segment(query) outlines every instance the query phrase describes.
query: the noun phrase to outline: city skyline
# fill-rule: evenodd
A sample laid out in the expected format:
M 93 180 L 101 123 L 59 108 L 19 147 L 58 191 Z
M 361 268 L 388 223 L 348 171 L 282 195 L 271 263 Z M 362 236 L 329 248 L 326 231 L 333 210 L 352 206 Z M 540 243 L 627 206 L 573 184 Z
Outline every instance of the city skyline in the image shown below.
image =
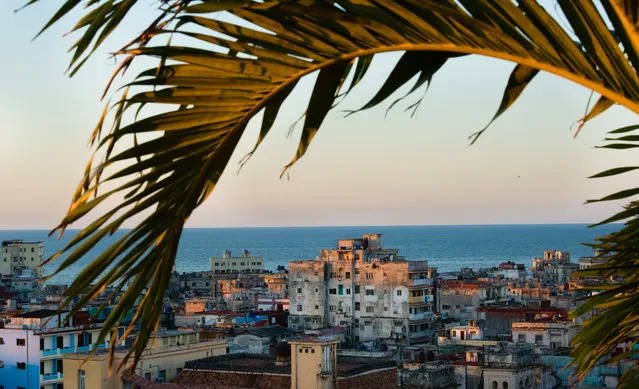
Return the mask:
M 301 115 L 312 79 L 304 79 L 283 107 L 272 132 L 238 176 L 236 172 L 239 160 L 253 147 L 258 131 L 257 121 L 252 121 L 211 198 L 193 214 L 186 227 L 314 226 L 321 225 L 415 225 L 585 223 L 596 222 L 619 210 L 619 204 L 582 205 L 585 200 L 604 196 L 624 188 L 625 177 L 591 180 L 585 178 L 611 167 L 631 165 L 629 152 L 592 149 L 604 138 L 606 131 L 633 123 L 633 114 L 616 107 L 590 122 L 575 141 L 570 126 L 583 115 L 590 92 L 546 73 L 539 75 L 512 108 L 494 123 L 475 146 L 468 147 L 468 135 L 484 127 L 497 108 L 503 89 L 493 87 L 513 65 L 501 61 L 476 57 L 453 59 L 436 76 L 415 118 L 401 111 L 414 100 L 399 105 L 385 117 L 385 108 L 408 88 L 411 83 L 381 107 L 344 118 L 344 110 L 356 108 L 375 92 L 376 80 L 391 71 L 398 54 L 386 54 L 375 58 L 371 71 L 348 99 L 329 115 L 306 156 L 290 171 L 290 180 L 278 178 L 282 168 L 295 153 L 300 127 L 287 139 L 288 128 Z M 118 44 L 136 32 L 130 20 L 74 78 L 63 75 L 70 57 L 64 53 L 73 40 L 61 36 L 71 28 L 72 16 L 31 43 L 31 39 L 51 14 L 55 5 L 42 3 L 15 14 L 11 12 L 23 4 L 15 1 L 0 5 L 1 44 L 19 54 L 20 62 L 2 62 L 0 80 L 13 93 L 0 96 L 1 133 L 0 156 L 0 179 L 9 184 L 1 188 L 0 228 L 51 228 L 63 217 L 90 152 L 85 143 L 105 104 L 98 100 L 105 82 L 115 66 L 105 53 L 115 50 Z M 472 75 L 461 71 L 473 67 Z

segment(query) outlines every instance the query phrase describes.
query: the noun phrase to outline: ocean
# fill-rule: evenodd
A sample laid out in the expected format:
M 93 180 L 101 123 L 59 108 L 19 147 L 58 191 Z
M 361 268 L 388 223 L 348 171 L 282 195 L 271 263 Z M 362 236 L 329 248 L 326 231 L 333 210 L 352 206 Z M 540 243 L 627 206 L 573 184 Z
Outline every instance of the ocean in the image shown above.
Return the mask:
M 397 248 L 409 260 L 426 260 L 440 272 L 458 270 L 462 267 L 476 268 L 494 266 L 508 260 L 531 265 L 531 259 L 542 255 L 544 250 L 557 249 L 570 252 L 573 263 L 581 256 L 591 256 L 592 250 L 584 245 L 597 237 L 619 229 L 620 224 L 589 228 L 584 224 L 562 224 L 558 225 L 481 225 L 449 226 L 398 226 L 241 228 L 185 229 L 177 256 L 176 267 L 178 272 L 209 271 L 209 257 L 221 256 L 224 250 L 232 250 L 237 256 L 245 249 L 250 250 L 253 255 L 265 257 L 265 268 L 273 270 L 291 260 L 315 259 L 321 249 L 335 247 L 337 238 L 356 238 L 365 233 L 382 233 L 385 247 Z M 48 238 L 46 230 L 0 230 L 0 240 L 21 239 L 27 241 L 44 240 L 46 257 L 62 248 L 78 231 L 69 230 L 59 241 L 55 237 Z M 114 236 L 101 243 L 76 264 L 50 280 L 51 284 L 69 284 L 81 268 L 125 232 L 119 231 Z M 45 273 L 50 275 L 64 256 L 45 266 Z

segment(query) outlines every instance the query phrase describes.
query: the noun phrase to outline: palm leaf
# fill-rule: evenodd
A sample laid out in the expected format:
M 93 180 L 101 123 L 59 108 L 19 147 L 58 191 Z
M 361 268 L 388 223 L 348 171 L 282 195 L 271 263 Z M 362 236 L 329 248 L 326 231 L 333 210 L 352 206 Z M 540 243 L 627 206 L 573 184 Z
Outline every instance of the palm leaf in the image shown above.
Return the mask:
M 549 72 L 579 84 L 603 96 L 583 123 L 615 102 L 639 114 L 639 79 L 635 70 L 637 66 L 636 7 L 618 0 L 602 1 L 606 14 L 601 14 L 594 0 L 558 0 L 574 34 L 568 32 L 535 0 L 309 0 L 253 1 L 179 0 L 172 2 L 162 1 L 156 20 L 117 54 L 126 57 L 119 71 L 124 71 L 135 58 L 155 58 L 160 66 L 143 71 L 127 87 L 133 88 L 133 96 L 123 95 L 113 109 L 114 126 L 95 148 L 106 153 L 101 162 L 89 163 L 68 212 L 56 229 L 62 231 L 80 218 L 85 218 L 109 197 L 124 196 L 124 200 L 100 216 L 51 259 L 68 253 L 58 272 L 78 261 L 85 253 L 135 215 L 147 215 L 145 219 L 95 259 L 71 285 L 62 306 L 68 306 L 74 296 L 89 291 L 71 311 L 81 309 L 101 288 L 113 284 L 125 293 L 105 324 L 98 342 L 109 336 L 110 327 L 119 323 L 141 293 L 144 297 L 130 328 L 141 325 L 131 356 L 137 359 L 158 324 L 160 310 L 184 223 L 215 187 L 250 120 L 261 111 L 265 113 L 254 152 L 269 133 L 281 107 L 300 79 L 318 73 L 306 114 L 298 150 L 285 170 L 304 156 L 330 109 L 366 75 L 372 58 L 380 52 L 405 51 L 392 73 L 359 111 L 376 107 L 416 76 L 410 94 L 415 93 L 452 57 L 474 54 L 510 61 L 516 64 L 493 120 L 508 110 L 539 71 Z M 85 30 L 73 48 L 72 65 L 75 72 L 123 19 L 136 2 L 121 0 L 89 0 L 87 10 L 73 31 Z M 163 113 L 123 122 L 126 113 L 144 106 L 167 107 Z M 180 46 L 164 44 L 152 46 L 154 36 L 181 34 L 188 42 Z M 114 155 L 115 145 L 140 134 L 156 134 L 155 138 L 137 143 Z M 67 0 L 45 29 L 79 5 L 80 1 Z M 578 352 L 580 375 L 593 366 L 593 359 Z M 243 22 L 231 23 L 211 12 L 225 10 Z M 353 72 L 351 85 L 341 93 L 349 72 Z M 99 138 L 105 115 L 91 138 Z M 615 30 L 610 30 L 604 19 L 609 18 Z M 471 137 L 474 143 L 486 128 Z M 112 188 L 98 196 L 98 188 Z M 601 326 L 596 320 L 591 328 Z

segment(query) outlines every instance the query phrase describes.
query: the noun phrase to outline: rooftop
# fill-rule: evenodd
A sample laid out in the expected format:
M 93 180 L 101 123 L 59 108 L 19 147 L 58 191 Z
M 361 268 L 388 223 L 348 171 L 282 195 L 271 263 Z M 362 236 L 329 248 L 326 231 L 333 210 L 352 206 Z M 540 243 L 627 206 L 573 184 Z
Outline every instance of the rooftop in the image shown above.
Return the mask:
M 40 309 L 42 310 L 37 310 L 23 313 L 18 315 L 13 316 L 19 318 L 40 318 L 40 319 L 49 317 L 57 315 L 59 313 L 64 313 L 69 311 L 61 311 L 46 309 Z

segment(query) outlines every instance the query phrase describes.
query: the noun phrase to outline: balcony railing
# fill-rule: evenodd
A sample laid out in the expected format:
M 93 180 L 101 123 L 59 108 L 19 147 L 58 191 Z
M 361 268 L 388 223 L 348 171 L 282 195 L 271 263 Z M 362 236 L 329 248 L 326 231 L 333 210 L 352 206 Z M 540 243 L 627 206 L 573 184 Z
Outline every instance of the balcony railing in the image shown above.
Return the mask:
M 409 320 L 420 320 L 429 319 L 433 317 L 433 313 L 431 312 L 421 312 L 423 313 L 419 313 L 409 314 Z
M 42 356 L 51 356 L 56 355 L 59 353 L 59 349 L 55 348 L 57 349 L 47 350 L 42 350 L 41 353 Z
M 432 285 L 433 283 L 433 279 L 431 278 L 425 278 L 421 279 L 414 279 L 410 280 L 410 285 L 418 286 L 423 285 Z
M 416 338 L 429 337 L 433 335 L 433 330 L 429 329 L 425 330 L 419 331 L 413 331 L 409 332 L 409 338 Z
M 56 373 L 45 374 L 40 376 L 41 382 L 46 382 L 50 381 L 63 380 L 63 373 L 58 372 Z
M 69 347 L 63 348 L 58 350 L 60 350 L 60 354 L 66 354 L 76 352 L 76 348 L 73 346 Z

